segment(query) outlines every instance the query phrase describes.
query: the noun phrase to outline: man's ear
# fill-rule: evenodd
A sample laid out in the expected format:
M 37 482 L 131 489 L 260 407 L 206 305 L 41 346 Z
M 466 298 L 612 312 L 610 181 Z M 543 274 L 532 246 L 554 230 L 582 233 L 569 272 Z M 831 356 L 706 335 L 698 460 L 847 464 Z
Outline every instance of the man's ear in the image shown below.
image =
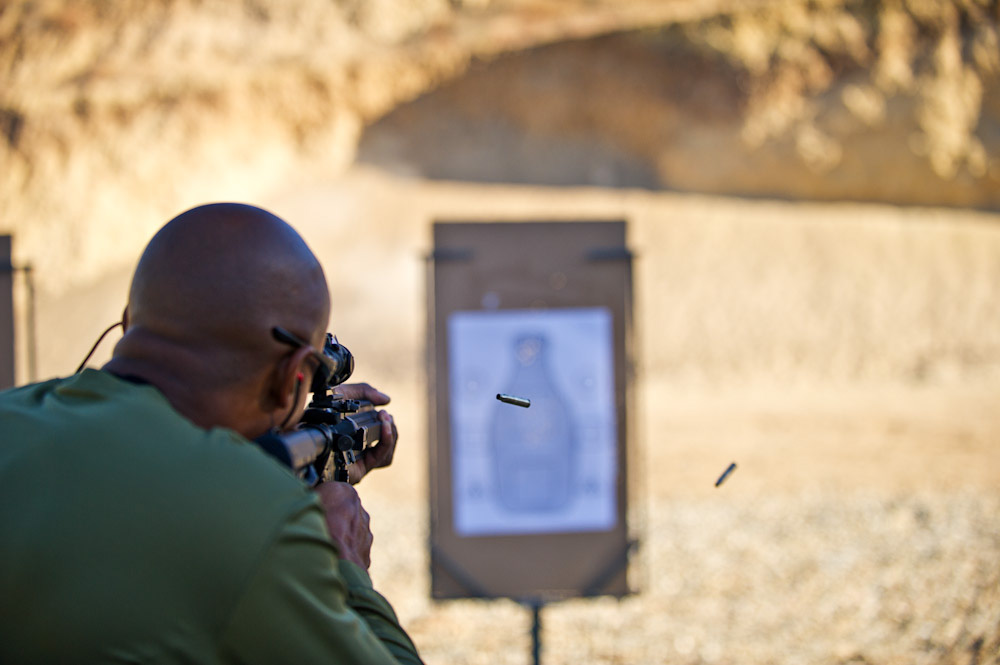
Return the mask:
M 129 324 L 129 310 L 127 304 L 123 311 L 121 321 L 123 335 L 128 330 Z
M 269 395 L 277 411 L 289 411 L 293 406 L 292 402 L 301 391 L 301 386 L 305 381 L 303 370 L 307 358 L 313 351 L 308 347 L 299 347 L 294 353 L 283 356 L 275 367 L 269 389 Z M 299 390 L 296 387 L 296 383 L 300 384 Z

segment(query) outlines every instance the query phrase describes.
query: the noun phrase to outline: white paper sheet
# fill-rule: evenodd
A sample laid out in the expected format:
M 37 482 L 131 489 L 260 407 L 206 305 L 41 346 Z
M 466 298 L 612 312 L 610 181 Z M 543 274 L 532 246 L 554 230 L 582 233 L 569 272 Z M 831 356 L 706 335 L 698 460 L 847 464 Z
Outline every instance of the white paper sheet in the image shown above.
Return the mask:
M 616 524 L 617 433 L 614 388 L 612 319 L 606 307 L 539 310 L 467 311 L 453 313 L 448 320 L 449 342 L 454 525 L 460 536 L 600 531 L 609 530 Z M 532 400 L 528 409 L 497 401 L 496 393 L 507 393 Z

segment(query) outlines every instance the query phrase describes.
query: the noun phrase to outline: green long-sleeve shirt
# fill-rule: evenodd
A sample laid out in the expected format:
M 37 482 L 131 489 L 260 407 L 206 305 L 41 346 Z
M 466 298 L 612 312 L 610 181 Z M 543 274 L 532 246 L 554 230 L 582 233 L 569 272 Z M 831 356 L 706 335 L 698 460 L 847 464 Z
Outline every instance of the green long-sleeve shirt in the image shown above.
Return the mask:
M 420 663 L 419 656 L 387 601 L 373 589 L 366 571 L 336 556 L 317 497 L 295 477 L 242 437 L 226 429 L 201 430 L 177 413 L 155 388 L 123 381 L 102 371 L 86 370 L 82 374 L 0 393 L 0 662 L 313 663 Z

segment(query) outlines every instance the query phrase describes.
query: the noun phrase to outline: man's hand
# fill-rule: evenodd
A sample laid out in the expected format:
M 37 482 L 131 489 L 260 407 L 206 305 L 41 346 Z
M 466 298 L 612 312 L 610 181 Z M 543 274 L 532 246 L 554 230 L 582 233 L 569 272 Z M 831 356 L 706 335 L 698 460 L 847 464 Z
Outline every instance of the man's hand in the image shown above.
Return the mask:
M 327 526 L 332 541 L 339 551 L 340 558 L 350 561 L 367 570 L 370 565 L 370 555 L 373 537 L 370 527 L 370 517 L 361 504 L 360 499 L 355 489 L 344 482 L 325 482 L 315 488 L 325 512 Z
M 383 410 L 378 413 L 381 424 L 381 434 L 379 443 L 363 451 L 356 462 L 348 467 L 349 483 L 354 484 L 358 483 L 372 469 L 389 466 L 393 459 L 398 433 L 391 414 Z M 377 390 L 367 383 L 341 385 L 334 389 L 334 393 L 348 399 L 358 399 L 367 400 L 378 406 L 388 404 L 390 400 L 389 396 Z

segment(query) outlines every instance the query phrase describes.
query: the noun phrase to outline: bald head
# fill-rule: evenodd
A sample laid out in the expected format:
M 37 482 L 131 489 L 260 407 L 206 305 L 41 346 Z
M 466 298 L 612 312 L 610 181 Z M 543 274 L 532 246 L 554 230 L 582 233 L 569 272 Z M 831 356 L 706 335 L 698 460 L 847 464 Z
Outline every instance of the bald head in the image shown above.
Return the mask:
M 329 295 L 321 265 L 298 233 L 281 219 L 262 209 L 242 204 L 223 203 L 197 207 L 174 218 L 157 233 L 146 248 L 135 271 L 129 295 L 128 330 L 116 354 L 141 352 L 144 344 L 153 342 L 198 354 L 212 364 L 219 377 L 236 380 L 243 370 L 254 372 L 253 366 L 279 351 L 269 333 L 274 326 L 283 327 L 315 343 L 321 340 L 329 320 Z

